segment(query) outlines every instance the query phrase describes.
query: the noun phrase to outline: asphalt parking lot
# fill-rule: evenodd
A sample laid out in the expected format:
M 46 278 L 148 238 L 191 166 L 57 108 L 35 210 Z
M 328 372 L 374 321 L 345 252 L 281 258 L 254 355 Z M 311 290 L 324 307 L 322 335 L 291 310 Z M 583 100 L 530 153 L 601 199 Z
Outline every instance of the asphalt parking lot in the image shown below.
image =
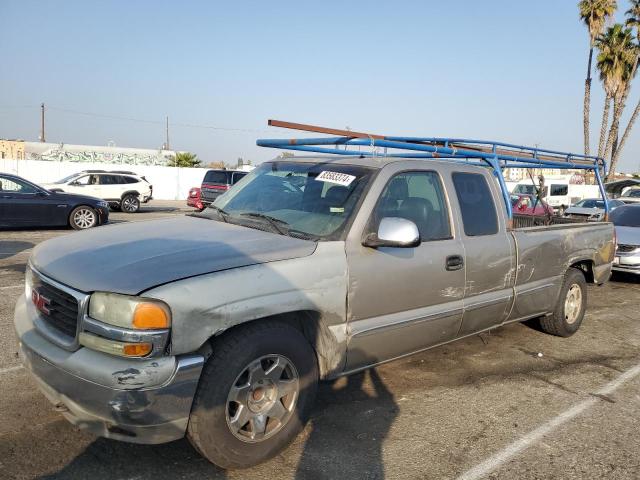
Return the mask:
M 133 445 L 97 438 L 70 425 L 39 392 L 19 362 L 13 328 L 13 307 L 22 290 L 25 265 L 32 249 L 40 242 L 56 236 L 73 234 L 71 229 L 0 231 L 0 479 L 144 479 L 171 478 L 194 479 L 334 479 L 351 478 L 428 479 L 432 478 L 497 479 L 587 478 L 640 479 L 640 281 L 629 276 L 615 276 L 606 286 L 589 288 L 589 308 L 581 330 L 570 339 L 554 338 L 524 324 L 511 325 L 400 360 L 365 373 L 322 385 L 310 424 L 290 448 L 268 463 L 249 470 L 224 472 L 202 460 L 186 440 L 158 446 Z M 112 222 L 141 221 L 186 213 L 182 202 L 154 202 L 135 215 L 112 213 Z

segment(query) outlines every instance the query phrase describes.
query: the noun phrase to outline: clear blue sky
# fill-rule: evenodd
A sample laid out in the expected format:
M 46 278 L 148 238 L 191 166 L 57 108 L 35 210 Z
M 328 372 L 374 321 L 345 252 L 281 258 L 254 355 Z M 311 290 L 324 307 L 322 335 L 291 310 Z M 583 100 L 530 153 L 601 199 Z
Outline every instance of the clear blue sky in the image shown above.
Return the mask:
M 233 131 L 171 126 L 171 147 L 195 152 L 206 161 L 232 161 L 241 156 L 258 162 L 273 157 L 276 152 L 255 147 L 255 138 L 291 136 L 289 132 L 266 127 L 267 118 L 272 118 L 393 135 L 470 136 L 582 152 L 582 104 L 588 45 L 587 32 L 577 18 L 576 0 L 540 0 L 533 2 L 507 0 L 413 1 L 327 1 L 314 3 L 287 1 L 112 1 L 108 2 L 5 0 L 0 1 L 0 137 L 36 140 L 39 132 L 39 103 L 44 102 L 51 107 L 47 114 L 47 141 L 104 145 L 111 140 L 120 146 L 159 147 L 164 139 L 164 116 L 169 115 L 171 123 L 207 125 L 250 130 Z M 640 170 L 640 124 L 623 153 L 622 170 Z M 596 75 L 592 90 L 592 150 L 596 145 L 603 103 L 601 87 Z M 152 120 L 162 123 L 144 123 L 71 114 L 60 109 Z M 623 125 L 640 95 L 640 79 L 636 80 Z M 627 1 L 620 1 L 619 15 L 627 9 Z

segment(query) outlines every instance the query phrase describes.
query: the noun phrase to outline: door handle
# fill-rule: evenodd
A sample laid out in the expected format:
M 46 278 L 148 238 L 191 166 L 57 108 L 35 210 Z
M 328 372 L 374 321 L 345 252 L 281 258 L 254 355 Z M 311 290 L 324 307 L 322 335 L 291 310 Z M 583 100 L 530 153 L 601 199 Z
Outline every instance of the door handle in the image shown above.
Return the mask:
M 462 255 L 452 255 L 446 257 L 445 265 L 447 271 L 451 271 L 460 270 L 464 265 L 464 261 Z

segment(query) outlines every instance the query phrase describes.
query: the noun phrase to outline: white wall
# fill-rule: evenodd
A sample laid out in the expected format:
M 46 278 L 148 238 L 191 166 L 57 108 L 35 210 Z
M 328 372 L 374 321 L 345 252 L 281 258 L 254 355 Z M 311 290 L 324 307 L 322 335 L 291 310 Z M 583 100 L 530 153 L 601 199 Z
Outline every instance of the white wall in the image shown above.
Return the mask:
M 61 162 L 50 161 L 28 160 L 0 159 L 0 172 L 18 175 L 37 184 L 50 183 L 82 170 L 123 170 L 135 172 L 140 175 L 144 175 L 153 186 L 153 195 L 155 199 L 164 200 L 186 200 L 190 188 L 200 186 L 207 168 L 184 168 L 157 166 L 127 165 L 120 166 L 111 164 L 95 163 Z

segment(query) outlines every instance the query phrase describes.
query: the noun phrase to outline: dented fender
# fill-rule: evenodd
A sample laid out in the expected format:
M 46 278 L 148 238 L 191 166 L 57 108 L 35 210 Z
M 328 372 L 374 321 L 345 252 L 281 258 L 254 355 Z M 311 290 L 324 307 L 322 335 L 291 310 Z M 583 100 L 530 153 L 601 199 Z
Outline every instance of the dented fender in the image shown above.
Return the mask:
M 344 241 L 319 242 L 315 252 L 308 256 L 241 267 L 186 279 L 161 286 L 148 291 L 143 294 L 168 303 L 172 311 L 172 329 L 171 354 L 182 354 L 196 351 L 211 338 L 229 329 L 248 322 L 267 317 L 295 312 L 310 312 L 314 315 L 298 314 L 304 330 L 317 352 L 322 377 L 332 376 L 342 371 L 344 364 L 346 345 L 347 266 Z

